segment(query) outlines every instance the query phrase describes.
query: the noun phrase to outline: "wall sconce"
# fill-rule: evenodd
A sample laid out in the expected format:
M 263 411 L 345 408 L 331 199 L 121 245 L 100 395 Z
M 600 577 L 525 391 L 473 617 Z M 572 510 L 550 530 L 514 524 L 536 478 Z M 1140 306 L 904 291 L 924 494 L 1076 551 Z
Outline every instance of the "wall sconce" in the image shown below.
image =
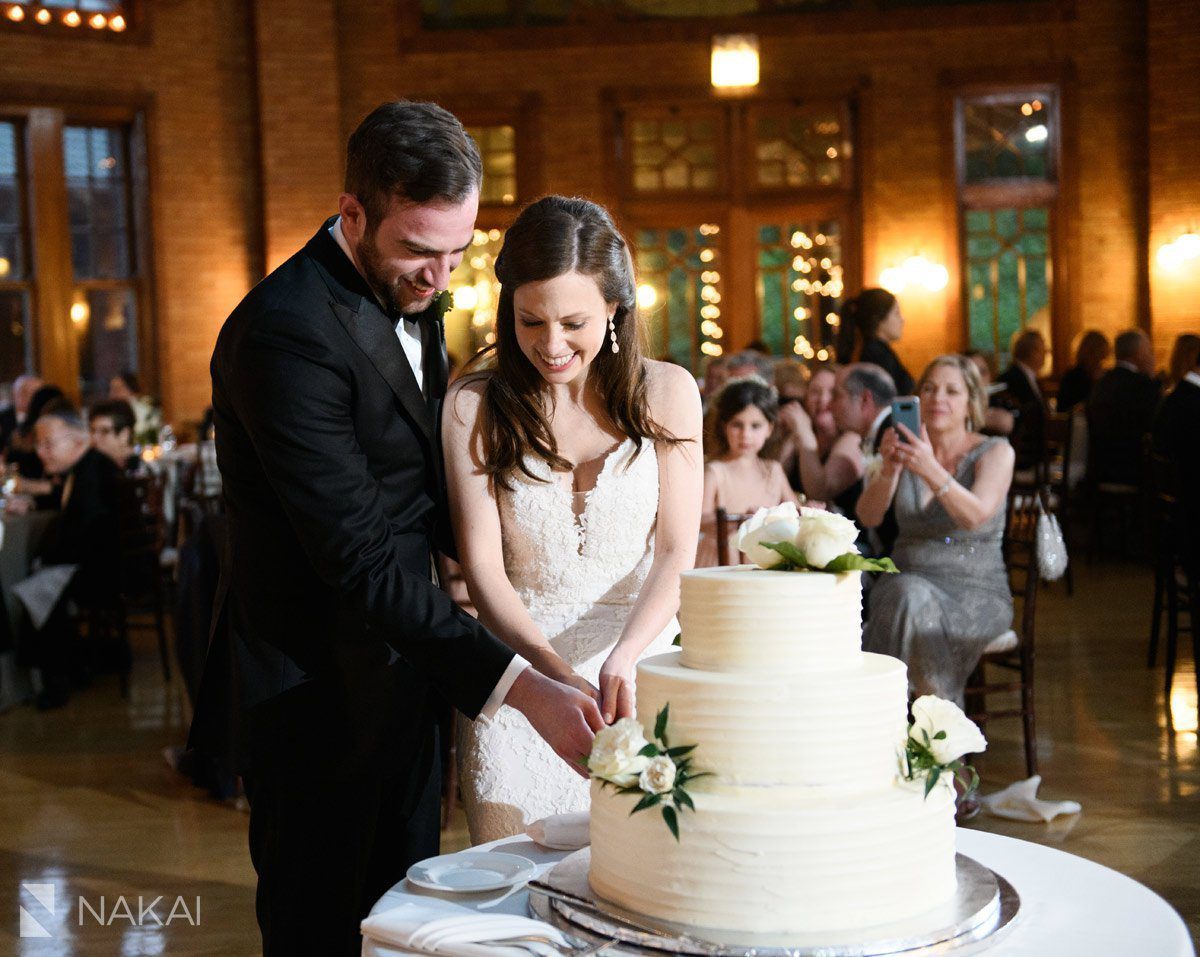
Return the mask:
M 755 87 L 759 82 L 759 60 L 758 37 L 753 34 L 729 34 L 713 36 L 711 51 L 711 84 L 718 92 L 739 92 Z
M 897 295 L 908 288 L 917 288 L 936 293 L 947 286 L 949 279 L 949 273 L 945 266 L 931 261 L 920 255 L 914 255 L 905 260 L 900 266 L 884 269 L 880 275 L 880 286 Z
M 1158 250 L 1156 259 L 1160 267 L 1169 272 L 1175 272 L 1200 258 L 1200 236 L 1192 230 L 1181 235 L 1172 242 L 1163 244 Z

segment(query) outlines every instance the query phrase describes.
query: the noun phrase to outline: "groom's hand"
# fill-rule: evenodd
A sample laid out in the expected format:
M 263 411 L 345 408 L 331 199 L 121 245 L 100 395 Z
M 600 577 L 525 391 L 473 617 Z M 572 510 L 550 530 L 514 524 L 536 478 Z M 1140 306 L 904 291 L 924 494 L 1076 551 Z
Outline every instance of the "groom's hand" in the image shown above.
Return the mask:
M 605 726 L 595 700 L 584 692 L 554 680 L 529 667 L 524 670 L 513 683 L 504 702 L 522 713 L 538 733 L 577 773 L 586 778 L 587 774 L 581 762 L 590 753 L 595 732 Z

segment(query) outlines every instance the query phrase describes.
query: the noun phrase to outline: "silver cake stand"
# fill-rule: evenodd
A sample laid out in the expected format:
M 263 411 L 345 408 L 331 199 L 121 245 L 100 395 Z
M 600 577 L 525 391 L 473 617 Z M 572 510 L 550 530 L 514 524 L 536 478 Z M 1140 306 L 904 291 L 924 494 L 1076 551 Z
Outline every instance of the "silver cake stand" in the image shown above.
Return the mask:
M 651 920 L 596 897 L 588 882 L 590 847 L 563 858 L 543 880 L 529 884 L 529 904 L 532 914 L 591 944 L 607 940 L 616 941 L 604 954 L 658 957 L 665 953 L 711 957 L 882 957 L 887 954 L 920 957 L 949 954 L 961 957 L 989 948 L 1011 930 L 1021 904 L 1017 892 L 1004 878 L 963 854 L 956 855 L 957 893 L 953 900 L 919 916 L 849 934 L 834 932 L 783 937 L 703 930 Z

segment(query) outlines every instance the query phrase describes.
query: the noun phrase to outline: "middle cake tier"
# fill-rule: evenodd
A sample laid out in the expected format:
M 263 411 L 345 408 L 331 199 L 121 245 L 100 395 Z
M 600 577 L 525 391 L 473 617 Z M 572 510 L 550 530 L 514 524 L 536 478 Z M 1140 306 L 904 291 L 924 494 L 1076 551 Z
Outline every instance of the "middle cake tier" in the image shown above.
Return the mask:
M 854 666 L 833 672 L 770 675 L 696 670 L 682 665 L 679 651 L 644 659 L 637 667 L 636 711 L 644 726 L 652 729 L 657 713 L 669 703 L 671 745 L 695 744 L 695 768 L 714 773 L 721 782 L 737 785 L 793 785 L 861 788 L 888 785 L 897 775 L 898 754 L 907 734 L 907 682 L 905 665 L 896 658 L 863 652 Z

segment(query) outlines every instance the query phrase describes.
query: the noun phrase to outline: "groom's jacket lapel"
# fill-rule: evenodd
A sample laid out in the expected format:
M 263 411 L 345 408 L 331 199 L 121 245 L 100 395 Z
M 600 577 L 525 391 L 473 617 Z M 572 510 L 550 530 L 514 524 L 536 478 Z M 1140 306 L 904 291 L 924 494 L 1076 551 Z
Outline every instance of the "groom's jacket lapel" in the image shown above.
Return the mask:
M 334 220 L 330 218 L 307 245 L 307 251 L 321 268 L 324 279 L 332 295 L 330 305 L 338 320 L 376 369 L 429 442 L 434 442 L 433 421 L 429 407 L 416 380 L 392 323 L 379 306 L 365 281 L 347 258 L 328 231 Z

